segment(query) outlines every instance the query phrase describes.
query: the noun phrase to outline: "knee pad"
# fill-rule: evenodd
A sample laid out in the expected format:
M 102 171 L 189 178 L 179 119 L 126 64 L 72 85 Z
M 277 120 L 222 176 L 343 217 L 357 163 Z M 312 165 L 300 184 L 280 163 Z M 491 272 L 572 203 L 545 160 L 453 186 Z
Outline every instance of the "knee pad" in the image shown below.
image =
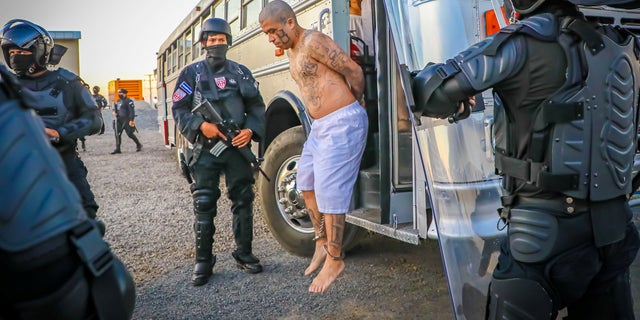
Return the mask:
M 547 292 L 539 283 L 532 280 L 522 278 L 504 279 L 497 279 L 493 278 L 490 286 L 487 307 L 487 319 L 552 319 L 555 313 L 552 299 Z
M 83 319 L 89 315 L 90 311 L 90 300 L 91 292 L 90 285 L 84 275 L 82 268 L 78 268 L 71 278 L 56 291 L 48 295 L 35 300 L 20 303 L 14 308 L 21 319 L 31 320 L 40 319 Z
M 135 292 L 135 286 L 134 281 L 131 275 L 124 265 L 118 258 L 114 256 L 114 262 L 112 268 L 113 277 L 116 282 L 120 292 L 122 300 L 122 305 L 124 308 L 125 313 L 128 320 L 132 317 L 135 304 L 136 293 Z
M 216 215 L 216 211 L 217 201 L 220 195 L 218 190 L 217 194 L 214 190 L 208 189 L 200 189 L 194 191 L 192 195 L 194 203 L 194 210 L 196 214 L 211 214 Z

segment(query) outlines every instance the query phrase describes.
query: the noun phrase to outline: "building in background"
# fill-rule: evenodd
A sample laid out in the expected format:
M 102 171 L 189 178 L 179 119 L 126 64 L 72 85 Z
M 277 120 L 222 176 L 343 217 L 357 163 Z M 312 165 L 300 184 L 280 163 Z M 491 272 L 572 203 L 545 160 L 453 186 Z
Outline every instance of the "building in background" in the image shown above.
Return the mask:
M 49 31 L 49 32 L 55 43 L 63 46 L 68 49 L 57 66 L 67 69 L 72 72 L 82 77 L 80 71 L 79 48 L 79 41 L 81 38 L 81 31 Z

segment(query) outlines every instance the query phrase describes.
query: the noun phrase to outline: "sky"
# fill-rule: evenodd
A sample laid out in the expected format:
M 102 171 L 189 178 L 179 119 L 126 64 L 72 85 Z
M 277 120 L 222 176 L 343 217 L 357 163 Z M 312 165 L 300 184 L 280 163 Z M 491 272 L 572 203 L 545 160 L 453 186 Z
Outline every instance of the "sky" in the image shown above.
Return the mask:
M 148 74 L 152 74 L 156 66 L 156 52 L 173 30 L 196 6 L 199 0 L 109 0 L 98 1 L 84 0 L 24 0 L 22 1 L 4 1 L 0 7 L 0 27 L 12 19 L 25 19 L 35 23 L 49 31 L 80 31 L 80 77 L 92 86 L 99 85 L 103 95 L 107 96 L 107 85 L 110 80 L 121 79 L 138 79 L 143 80 L 145 90 L 148 90 Z

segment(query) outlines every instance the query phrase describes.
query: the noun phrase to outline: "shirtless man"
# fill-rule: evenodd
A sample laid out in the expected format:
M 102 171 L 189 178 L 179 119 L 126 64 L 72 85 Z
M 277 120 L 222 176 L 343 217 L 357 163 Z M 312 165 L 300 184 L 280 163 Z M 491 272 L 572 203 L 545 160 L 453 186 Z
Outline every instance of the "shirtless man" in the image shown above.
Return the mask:
M 262 30 L 276 47 L 287 50 L 290 66 L 290 72 L 300 89 L 303 102 L 314 121 L 298 163 L 297 186 L 302 192 L 314 227 L 316 244 L 314 255 L 304 275 L 310 275 L 322 266 L 321 270 L 310 285 L 309 292 L 325 292 L 344 269 L 342 246 L 345 221 L 364 148 L 368 125 L 366 113 L 361 103 L 364 93 L 364 79 L 362 69 L 331 38 L 320 32 L 301 28 L 292 9 L 285 1 L 275 0 L 266 5 L 259 17 Z

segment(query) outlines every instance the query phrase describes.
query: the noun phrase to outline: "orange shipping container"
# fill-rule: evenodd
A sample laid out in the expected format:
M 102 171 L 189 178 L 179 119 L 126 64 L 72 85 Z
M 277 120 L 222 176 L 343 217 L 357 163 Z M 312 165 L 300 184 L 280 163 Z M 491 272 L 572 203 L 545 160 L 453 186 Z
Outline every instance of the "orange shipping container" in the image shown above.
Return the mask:
M 110 106 L 115 102 L 119 101 L 117 91 L 122 88 L 126 89 L 128 92 L 128 97 L 135 100 L 144 100 L 143 93 L 143 87 L 142 80 L 123 80 L 118 79 L 109 81 L 108 86 L 108 96 Z

